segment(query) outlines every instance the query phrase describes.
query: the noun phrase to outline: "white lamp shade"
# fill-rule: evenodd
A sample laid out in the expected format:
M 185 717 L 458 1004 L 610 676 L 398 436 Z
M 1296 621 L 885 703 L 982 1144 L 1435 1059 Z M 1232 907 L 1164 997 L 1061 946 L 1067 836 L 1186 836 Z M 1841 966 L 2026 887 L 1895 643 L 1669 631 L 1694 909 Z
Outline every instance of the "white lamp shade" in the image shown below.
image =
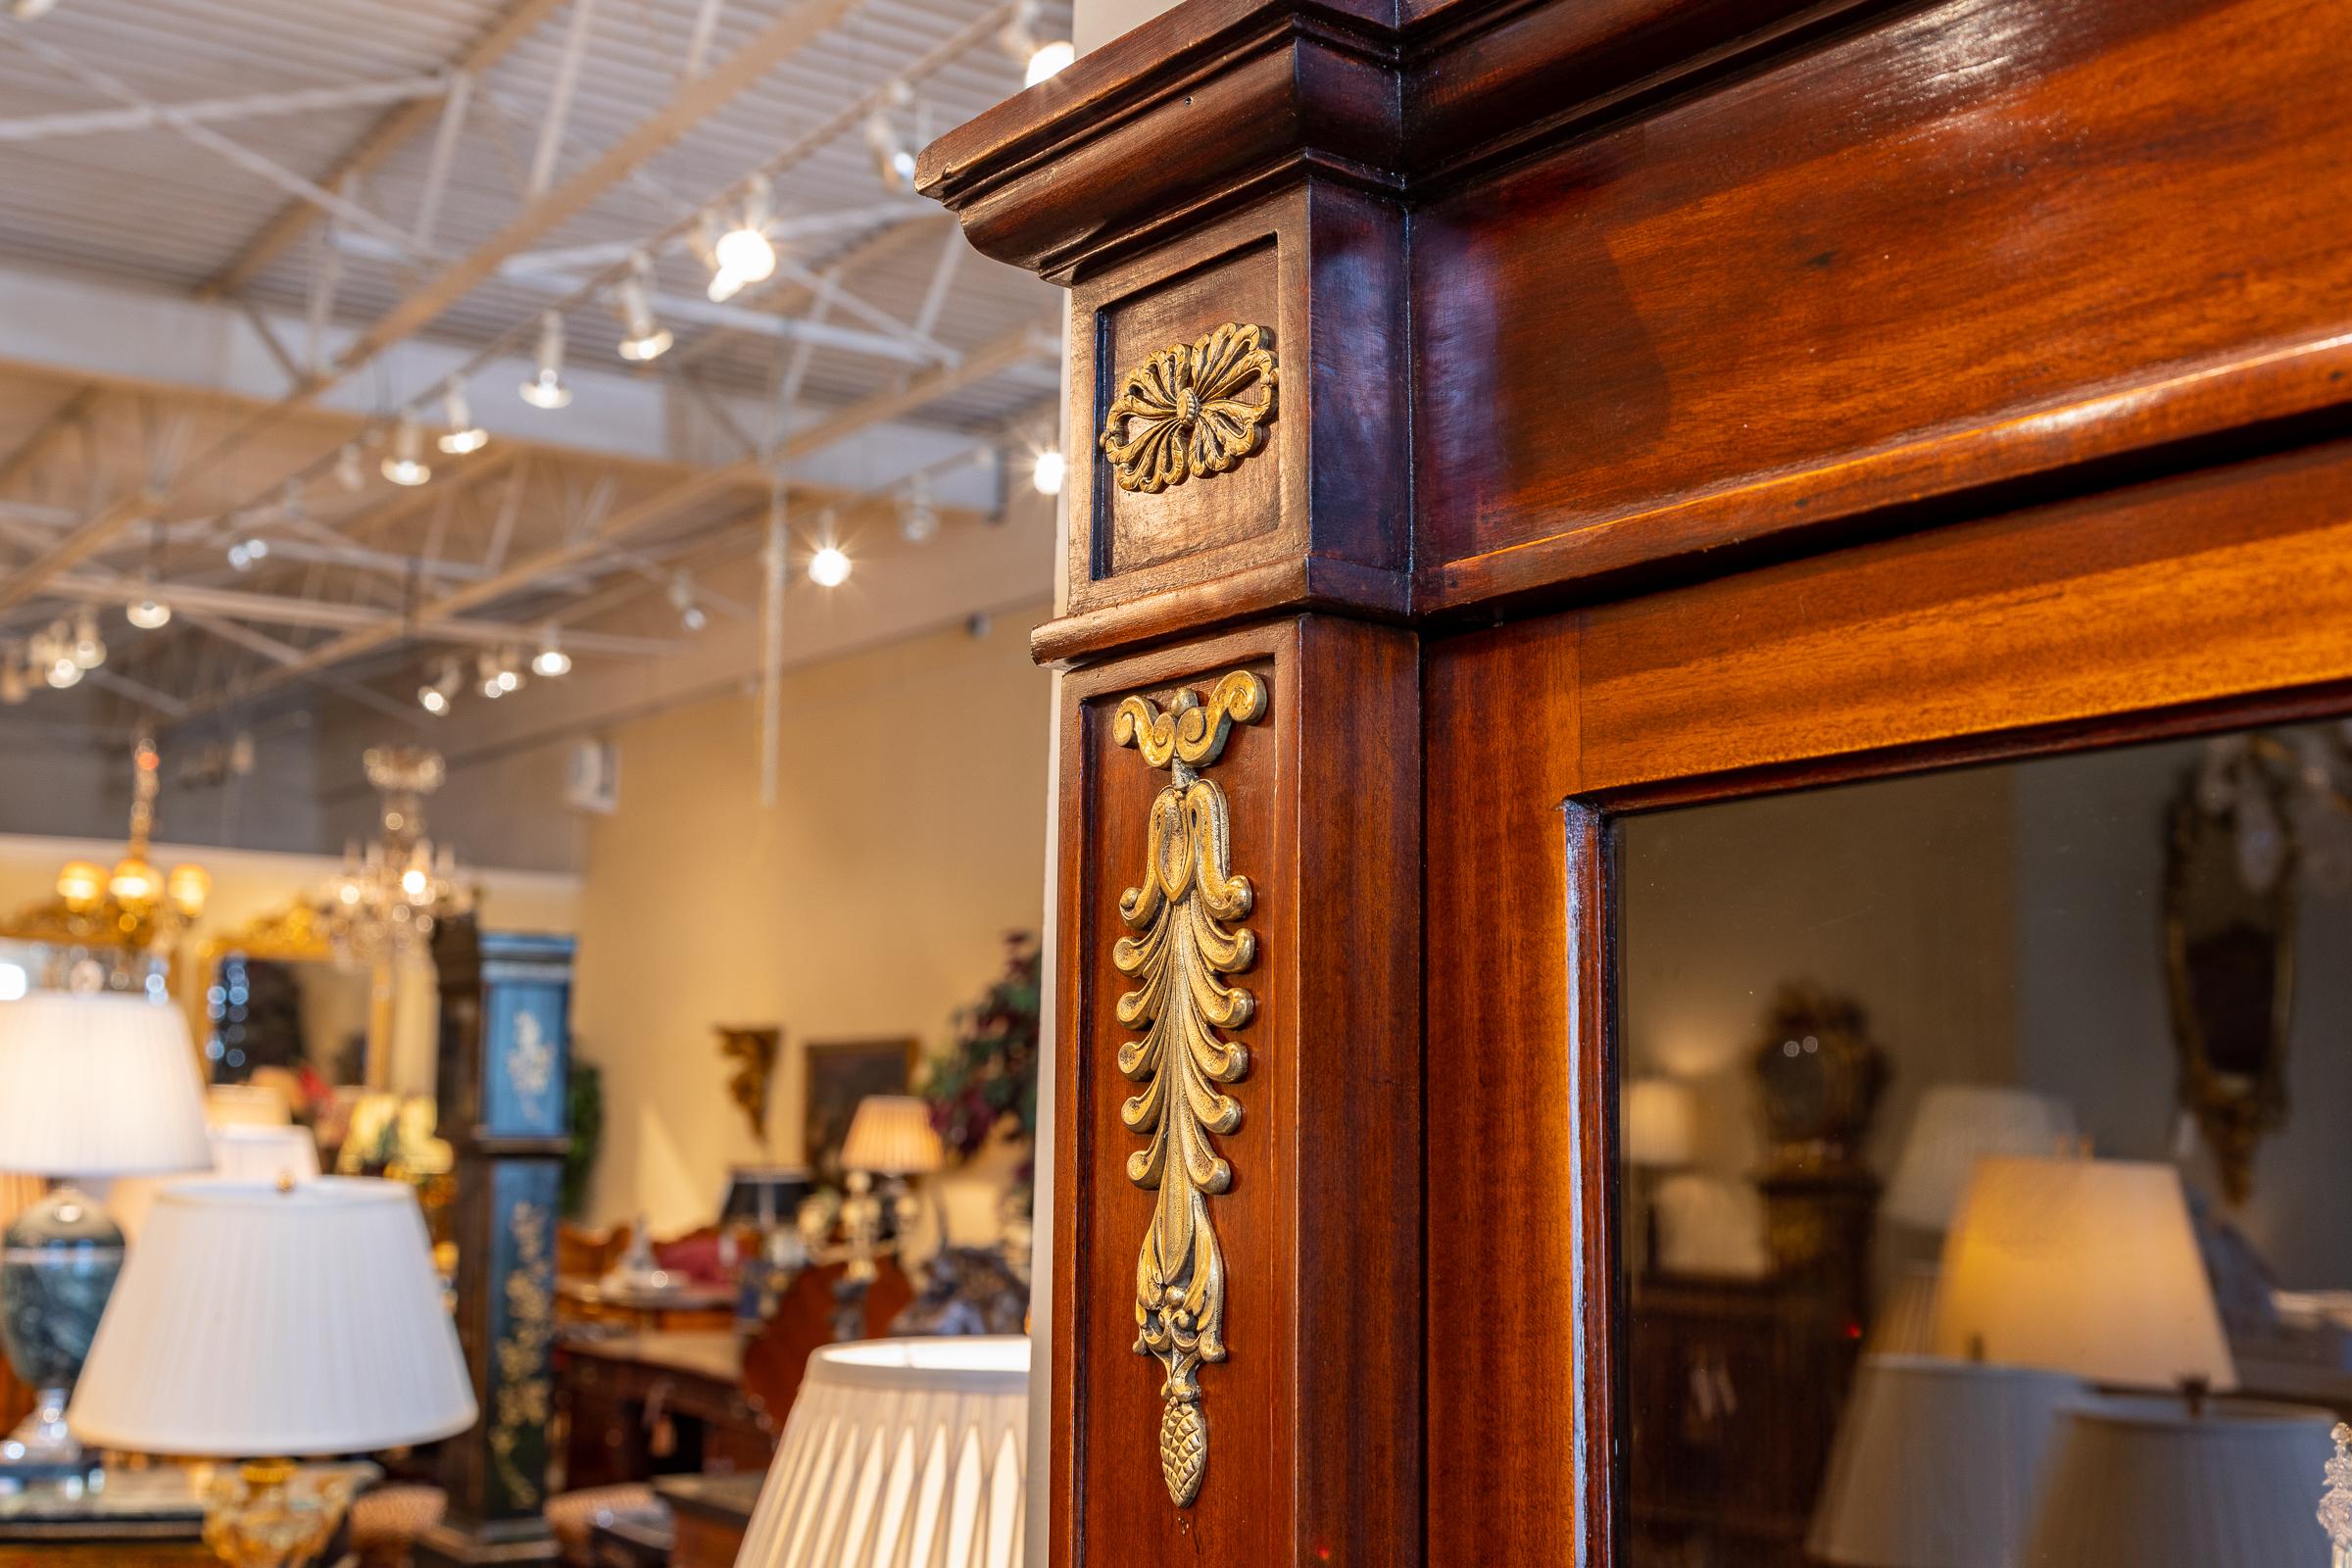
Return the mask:
M 845 1169 L 891 1175 L 916 1174 L 940 1170 L 944 1162 L 942 1141 L 931 1123 L 929 1108 L 921 1099 L 909 1096 L 869 1096 L 860 1101 L 845 1140 L 841 1159 Z
M 207 1179 L 171 1183 L 158 1193 L 138 1245 L 131 1249 L 73 1396 L 68 1424 L 87 1445 L 164 1454 L 235 1458 L 359 1453 L 440 1439 L 471 1426 L 477 1411 L 453 1323 L 443 1305 L 421 1213 L 410 1189 L 383 1179 L 326 1178 L 286 1187 Z
M 209 1168 L 202 1091 L 186 1022 L 177 1008 L 140 996 L 43 992 L 0 1004 L 0 1170 L 65 1178 L 197 1171 Z
M 257 1083 L 214 1084 L 206 1094 L 206 1114 L 208 1122 L 216 1127 L 237 1125 L 282 1126 L 291 1122 L 291 1112 L 284 1093 L 274 1086 Z
M 2197 1378 L 2218 1392 L 2236 1388 L 2236 1375 L 2177 1172 L 2169 1165 L 2110 1160 L 1995 1158 L 1981 1160 L 1945 1242 L 1933 1347 L 1941 1355 L 2068 1372 L 2096 1384 L 2168 1389 Z
M 1841 1422 L 1807 1546 L 1813 1559 L 1857 1568 L 2012 1568 L 2032 1512 L 2042 1465 L 2064 1409 L 2087 1396 L 2081 1382 L 2061 1374 L 1907 1355 L 1864 1356 Z
M 282 1177 L 300 1182 L 320 1175 L 316 1139 L 309 1129 L 289 1125 L 230 1124 L 211 1127 L 207 1139 L 213 1153 L 212 1174 L 227 1180 L 273 1183 Z M 141 1236 L 157 1194 L 169 1183 L 189 1177 L 126 1177 L 109 1183 L 102 1197 L 107 1210 L 133 1243 Z
M 2073 1110 L 2065 1101 L 2027 1090 L 2000 1086 L 1945 1084 L 1929 1088 L 1922 1097 L 1880 1208 L 1886 1217 L 1926 1230 L 1945 1231 L 1979 1159 L 1997 1155 L 2045 1156 L 2061 1153 L 2077 1135 Z
M 1690 1085 L 1670 1078 L 1643 1078 L 1627 1084 L 1624 1095 L 1625 1146 L 1627 1161 L 1639 1167 L 1669 1168 L 1690 1164 L 1695 1154 L 1697 1108 L 1695 1093 Z
M 829 1568 L 852 1563 L 912 1568 L 1015 1568 L 1021 1563 L 1030 1348 L 1024 1336 L 868 1341 L 830 1346 L 814 1351 L 738 1555 L 736 1568 Z
M 2267 1568 L 2324 1561 L 2328 1545 L 2314 1519 L 2330 1445 L 2330 1413 L 2297 1406 L 2218 1401 L 2193 1416 L 2180 1399 L 2124 1398 L 2099 1401 L 2065 1415 L 2022 1563 L 2087 1568 Z

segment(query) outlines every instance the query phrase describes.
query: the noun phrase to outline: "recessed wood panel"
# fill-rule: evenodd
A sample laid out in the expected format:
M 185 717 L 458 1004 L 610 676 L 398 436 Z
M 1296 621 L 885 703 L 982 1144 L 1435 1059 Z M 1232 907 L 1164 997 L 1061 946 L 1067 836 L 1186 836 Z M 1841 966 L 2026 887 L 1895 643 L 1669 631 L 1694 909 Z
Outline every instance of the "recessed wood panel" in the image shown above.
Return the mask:
M 1094 577 L 1104 578 L 1273 532 L 1281 525 L 1283 447 L 1279 434 L 1284 387 L 1278 385 L 1276 418 L 1263 428 L 1258 450 L 1229 472 L 1187 479 L 1155 494 L 1120 488 L 1101 448 L 1103 416 L 1126 374 L 1163 349 L 1193 343 L 1224 322 L 1261 326 L 1279 362 L 1287 346 L 1278 330 L 1280 299 L 1277 242 L 1269 235 L 1240 251 L 1140 291 L 1097 312 L 1097 382 L 1093 399 L 1095 557 Z
M 2197 395 L 2229 380 L 2229 364 L 2296 343 L 2323 343 L 2352 323 L 2352 102 L 2333 64 L 2352 49 L 2352 8 L 2277 0 L 1955 0 L 1930 7 L 1592 138 L 1425 210 L 1413 230 L 1420 527 L 1432 602 L 1455 602 L 1627 561 L 1716 545 L 1859 507 L 1883 507 L 2164 434 L 2148 400 L 2095 395 L 2196 370 L 2163 398 Z M 2052 442 L 2011 442 L 2003 423 L 2054 407 L 2072 410 Z M 2218 401 L 2203 416 L 2210 429 L 2255 415 Z

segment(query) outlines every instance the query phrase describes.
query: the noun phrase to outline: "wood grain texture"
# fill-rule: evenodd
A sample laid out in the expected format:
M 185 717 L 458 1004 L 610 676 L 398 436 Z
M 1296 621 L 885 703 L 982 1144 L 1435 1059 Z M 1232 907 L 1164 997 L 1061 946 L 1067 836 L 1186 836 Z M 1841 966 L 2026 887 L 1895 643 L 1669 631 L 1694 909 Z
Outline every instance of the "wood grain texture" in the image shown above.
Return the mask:
M 1420 1189 L 1417 652 L 1409 633 L 1320 617 L 1296 617 L 1090 669 L 1065 682 L 1056 1169 L 1084 1174 L 1056 1193 L 1053 1556 L 1059 1563 L 1339 1561 L 1386 1567 L 1418 1562 Z M 1171 1507 L 1157 1458 L 1160 1368 L 1134 1352 L 1135 1253 L 1151 1218 L 1152 1197 L 1127 1180 L 1123 1161 L 1138 1145 L 1117 1114 L 1132 1086 L 1114 1067 L 1122 980 L 1109 963 L 1120 891 L 1143 876 L 1148 810 L 1167 777 L 1109 741 L 1110 712 L 1124 694 L 1200 685 L 1232 668 L 1255 669 L 1270 691 L 1267 718 L 1234 728 L 1221 760 L 1207 771 L 1231 803 L 1233 869 L 1252 879 L 1258 960 L 1241 979 L 1256 997 L 1240 1129 L 1218 1142 L 1234 1181 L 1209 1206 L 1227 1259 L 1227 1358 L 1200 1373 L 1211 1459 L 1196 1505 Z M 1307 807 L 1347 797 L 1347 813 Z
M 1606 1565 L 1612 1443 L 1609 1313 L 1613 1274 L 1605 1157 L 1614 1123 L 1604 1055 L 1596 1048 L 1606 911 L 1598 906 L 1599 830 L 1592 812 L 1562 813 L 1579 754 L 1581 691 L 1574 617 L 1557 617 L 1432 644 L 1426 665 L 1426 1063 L 1427 1561 Z
M 2082 724 L 2118 712 L 2205 707 L 2352 679 L 2352 446 L 2340 443 L 2017 513 L 1593 610 L 1583 623 L 1584 742 L 1571 791 L 1592 792 L 1868 753 Z
M 2288 0 L 1950 0 L 1625 124 L 1429 208 L 1413 227 L 1423 594 L 1432 609 L 1700 551 L 2258 418 L 2341 402 L 2352 390 L 2352 242 L 2340 219 L 2352 182 L 2352 101 L 2326 63 L 2352 46 L 2352 7 Z

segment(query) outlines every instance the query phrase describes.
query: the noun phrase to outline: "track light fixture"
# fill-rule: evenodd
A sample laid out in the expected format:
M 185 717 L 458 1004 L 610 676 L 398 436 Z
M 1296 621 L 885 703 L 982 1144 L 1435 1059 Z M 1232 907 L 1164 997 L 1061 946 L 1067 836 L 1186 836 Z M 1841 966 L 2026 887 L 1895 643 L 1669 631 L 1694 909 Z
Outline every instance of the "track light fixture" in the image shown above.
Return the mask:
M 1024 69 L 1024 86 L 1035 86 L 1069 66 L 1075 59 L 1074 47 L 1068 40 L 1041 38 L 1037 30 L 1041 8 L 1038 0 L 1023 0 L 998 36 L 999 44 Z
M 421 486 L 429 481 L 432 471 L 422 459 L 422 432 L 413 413 L 404 413 L 396 428 L 391 448 L 380 464 L 381 472 L 390 482 L 409 487 Z
M 886 102 L 878 103 L 869 113 L 864 125 L 864 137 L 873 156 L 877 175 L 887 190 L 901 192 L 910 189 L 914 178 L 916 162 L 914 153 L 901 134 L 892 112 L 892 105 L 905 102 L 910 91 L 903 81 L 893 83 Z
M 710 299 L 717 303 L 733 297 L 745 286 L 764 281 L 773 274 L 777 264 L 776 251 L 764 231 L 772 216 L 771 190 L 765 175 L 755 175 L 747 183 L 744 211 L 740 221 L 717 236 L 710 251 L 716 270 L 708 291 Z
M 426 711 L 437 716 L 446 715 L 452 709 L 455 699 L 465 684 L 465 671 L 462 662 L 453 655 L 444 655 L 431 665 L 431 678 L 417 689 L 417 702 Z
M 437 446 L 445 455 L 462 456 L 480 450 L 489 440 L 487 430 L 473 421 L 463 383 L 453 379 L 446 387 L 443 398 L 445 430 L 437 439 Z
M 227 547 L 226 557 L 230 565 L 241 572 L 269 557 L 270 547 L 266 538 L 254 536 L 241 539 Z
M 16 20 L 25 22 L 36 21 L 50 13 L 55 7 L 57 0 L 10 0 L 8 10 Z
M 693 580 L 689 572 L 681 570 L 673 575 L 667 593 L 668 600 L 678 613 L 685 629 L 691 632 L 700 631 L 707 623 L 707 615 L 697 602 Z
M 559 410 L 570 404 L 572 393 L 563 383 L 564 337 L 563 318 L 559 311 L 543 312 L 537 349 L 537 368 L 535 375 L 521 384 L 519 392 L 525 402 L 543 410 Z
M 550 621 L 543 627 L 539 648 L 531 662 L 533 672 L 543 677 L 559 677 L 568 673 L 573 664 L 570 657 L 561 649 L 559 628 L 556 622 Z
M 852 562 L 846 553 L 836 545 L 828 544 L 819 548 L 811 557 L 808 568 L 808 573 L 811 581 L 822 587 L 831 588 L 838 587 L 847 581 L 852 572 Z
M 623 359 L 637 363 L 650 362 L 667 351 L 674 343 L 673 333 L 660 326 L 651 310 L 650 285 L 653 270 L 651 259 L 642 251 L 632 257 L 629 270 L 617 286 L 616 295 L 625 333 L 616 350 Z
M 918 472 L 909 482 L 898 504 L 898 517 L 902 537 L 910 544 L 926 543 L 938 534 L 940 526 L 940 517 L 931 494 L 928 476 Z
M 172 615 L 169 604 L 155 597 L 151 580 L 125 607 L 125 615 L 130 624 L 141 630 L 156 630 L 168 624 Z
M 1032 461 L 1031 475 L 1033 486 L 1038 493 L 1048 496 L 1058 496 L 1066 483 L 1067 460 L 1058 447 L 1046 447 L 1036 453 Z

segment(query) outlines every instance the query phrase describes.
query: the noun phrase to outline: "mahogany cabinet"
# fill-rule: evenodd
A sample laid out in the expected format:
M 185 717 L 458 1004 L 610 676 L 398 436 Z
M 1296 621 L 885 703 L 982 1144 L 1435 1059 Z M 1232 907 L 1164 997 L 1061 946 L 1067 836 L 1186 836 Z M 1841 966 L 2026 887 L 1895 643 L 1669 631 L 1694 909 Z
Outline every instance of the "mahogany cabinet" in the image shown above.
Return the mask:
M 983 251 L 1066 285 L 1072 303 L 1068 612 L 1036 632 L 1038 657 L 1062 663 L 1051 1561 L 1077 1564 L 1614 1564 L 1624 1559 L 1627 1370 L 1617 1216 L 1615 820 L 1693 802 L 2352 707 L 2352 96 L 2340 85 L 2352 16 L 2344 0 L 1190 0 L 931 146 L 919 178 Z

